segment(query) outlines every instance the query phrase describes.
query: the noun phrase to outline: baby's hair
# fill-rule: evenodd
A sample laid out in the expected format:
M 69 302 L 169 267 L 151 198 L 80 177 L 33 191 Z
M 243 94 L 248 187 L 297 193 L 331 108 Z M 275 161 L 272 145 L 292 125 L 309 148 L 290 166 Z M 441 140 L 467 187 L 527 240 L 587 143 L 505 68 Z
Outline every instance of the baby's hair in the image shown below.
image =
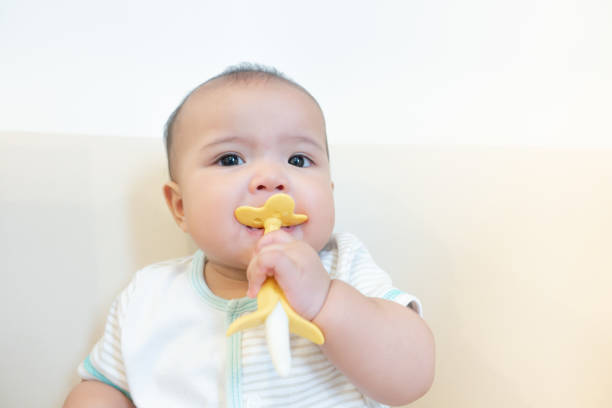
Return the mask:
M 175 121 L 182 108 L 191 96 L 194 93 L 209 82 L 222 78 L 227 81 L 235 83 L 240 82 L 250 82 L 256 80 L 264 81 L 273 79 L 280 80 L 299 89 L 311 98 L 316 104 L 322 114 L 322 110 L 317 100 L 303 87 L 275 68 L 259 64 L 245 62 L 228 67 L 221 73 L 200 84 L 187 94 L 170 115 L 164 127 L 164 140 L 166 151 L 168 164 L 168 168 L 170 179 L 173 179 L 171 163 L 171 151 L 173 136 L 173 129 Z M 329 160 L 329 150 L 327 142 L 327 136 L 325 136 L 326 152 Z

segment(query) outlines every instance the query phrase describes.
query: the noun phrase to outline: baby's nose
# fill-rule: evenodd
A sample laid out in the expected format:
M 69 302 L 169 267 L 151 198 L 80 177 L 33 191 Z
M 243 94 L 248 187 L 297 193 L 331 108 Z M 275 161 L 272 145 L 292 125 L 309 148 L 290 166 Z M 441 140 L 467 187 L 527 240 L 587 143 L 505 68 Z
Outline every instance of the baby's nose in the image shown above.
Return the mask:
M 269 186 L 266 184 L 260 184 L 257 186 L 257 190 L 269 190 L 271 186 Z M 283 184 L 279 184 L 273 188 L 271 189 L 275 190 L 282 191 L 284 190 L 284 186 Z M 272 185 L 275 184 L 274 182 Z
M 288 181 L 283 171 L 276 166 L 265 166 L 265 168 L 260 169 L 252 178 L 248 189 L 253 193 L 257 191 L 273 191 L 277 192 L 281 191 L 286 192 L 288 189 Z

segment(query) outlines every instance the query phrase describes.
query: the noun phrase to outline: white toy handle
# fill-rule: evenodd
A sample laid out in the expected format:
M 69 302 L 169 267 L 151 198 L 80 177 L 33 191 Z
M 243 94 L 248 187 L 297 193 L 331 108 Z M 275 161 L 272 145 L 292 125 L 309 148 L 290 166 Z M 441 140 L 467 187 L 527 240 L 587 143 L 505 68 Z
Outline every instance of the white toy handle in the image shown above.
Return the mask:
M 288 317 L 279 301 L 276 306 L 266 319 L 265 328 L 266 326 L 266 337 L 269 351 L 272 361 L 277 372 L 282 377 L 288 377 L 291 366 L 290 336 L 289 327 L 289 322 Z

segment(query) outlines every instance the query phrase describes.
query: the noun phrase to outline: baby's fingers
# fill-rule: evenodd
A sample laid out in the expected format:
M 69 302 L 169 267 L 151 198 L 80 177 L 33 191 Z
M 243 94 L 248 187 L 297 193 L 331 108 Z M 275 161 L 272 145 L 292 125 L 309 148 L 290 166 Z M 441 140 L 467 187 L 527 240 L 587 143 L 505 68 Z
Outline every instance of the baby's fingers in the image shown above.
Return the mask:
M 267 264 L 262 264 L 262 259 L 261 254 L 256 254 L 251 260 L 247 268 L 246 274 L 248 281 L 248 285 L 247 296 L 254 298 L 267 278 L 274 275 L 274 271 L 266 265 L 270 262 L 265 263 Z
M 267 246 L 275 244 L 280 244 L 287 243 L 291 242 L 295 240 L 290 234 L 286 232 L 281 229 L 265 234 L 259 241 L 256 247 L 256 252 Z
M 251 261 L 247 269 L 247 277 L 249 284 L 247 296 L 254 298 L 267 278 L 274 277 L 280 271 L 286 271 L 294 266 L 290 258 L 286 256 L 283 245 L 269 245 L 261 250 Z

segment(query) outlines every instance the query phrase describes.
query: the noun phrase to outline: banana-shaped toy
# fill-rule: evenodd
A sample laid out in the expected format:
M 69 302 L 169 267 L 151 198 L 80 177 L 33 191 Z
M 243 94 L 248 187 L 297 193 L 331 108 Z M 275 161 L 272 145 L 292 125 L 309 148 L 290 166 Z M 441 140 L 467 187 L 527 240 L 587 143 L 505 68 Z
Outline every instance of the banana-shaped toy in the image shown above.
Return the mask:
M 324 337 L 320 329 L 314 324 L 298 315 L 291 307 L 281 289 L 273 278 L 268 278 L 262 286 L 257 296 L 258 309 L 251 313 L 240 317 L 229 326 L 225 335 L 229 336 L 238 331 L 266 323 L 266 337 L 270 354 L 276 370 L 280 376 L 285 377 L 289 374 L 291 363 L 289 332 L 299 335 L 319 345 L 324 344 Z M 257 228 L 264 228 L 264 234 L 278 229 L 282 226 L 291 226 L 301 224 L 307 220 L 307 216 L 302 214 L 294 214 L 295 203 L 289 195 L 281 193 L 270 197 L 262 207 L 258 208 L 243 206 L 235 209 L 235 218 L 244 225 Z

